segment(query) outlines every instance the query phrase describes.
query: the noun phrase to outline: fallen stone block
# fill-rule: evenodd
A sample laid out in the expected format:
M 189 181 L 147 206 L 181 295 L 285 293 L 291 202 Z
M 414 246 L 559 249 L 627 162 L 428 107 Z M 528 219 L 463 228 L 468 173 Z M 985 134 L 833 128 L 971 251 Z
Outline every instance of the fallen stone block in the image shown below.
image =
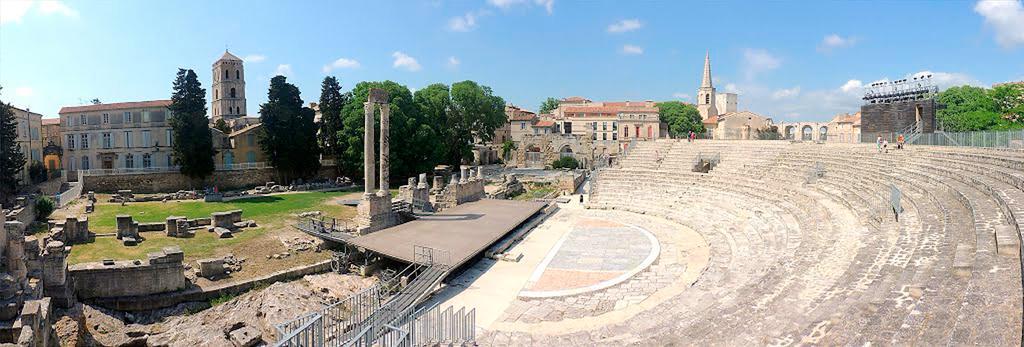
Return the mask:
M 140 223 L 138 226 L 138 231 L 141 232 L 160 231 L 164 231 L 166 227 L 166 223 L 155 222 L 150 223 Z
M 224 275 L 226 271 L 223 258 L 210 258 L 208 259 L 203 259 L 197 260 L 198 268 L 199 269 L 197 275 L 201 277 L 208 278 Z
M 217 233 L 217 234 L 219 238 L 228 238 L 233 237 L 232 232 L 231 230 L 226 228 L 220 227 L 215 227 L 213 232 Z
M 249 347 L 254 346 L 261 341 L 261 334 L 257 328 L 246 326 L 239 329 L 232 331 L 229 335 L 231 342 L 238 347 Z
M 134 246 L 138 244 L 138 240 L 133 237 L 123 237 L 122 240 L 124 246 Z

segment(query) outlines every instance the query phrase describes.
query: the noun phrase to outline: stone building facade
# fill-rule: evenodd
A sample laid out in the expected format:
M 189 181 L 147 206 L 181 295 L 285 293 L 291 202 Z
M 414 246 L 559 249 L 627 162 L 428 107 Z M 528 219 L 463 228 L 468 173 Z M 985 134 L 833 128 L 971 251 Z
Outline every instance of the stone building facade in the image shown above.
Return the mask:
M 658 108 L 652 100 L 637 102 L 630 101 L 618 102 L 592 102 L 562 105 L 554 111 L 555 120 L 561 122 L 562 133 L 578 136 L 584 141 L 588 140 L 593 142 L 594 147 L 606 146 L 610 154 L 618 153 L 634 140 L 651 140 L 664 137 L 663 129 L 668 129 L 661 122 Z M 610 142 L 611 146 L 604 145 Z
M 171 147 L 173 139 L 169 121 L 170 115 L 169 107 L 171 100 L 156 100 L 152 101 L 130 102 L 64 107 L 60 110 L 61 128 L 64 144 L 64 167 L 69 175 L 80 170 L 105 169 L 107 170 L 122 169 L 126 172 L 172 166 Z
M 215 122 L 222 118 L 230 125 L 237 119 L 243 117 L 247 114 L 246 107 L 244 66 L 243 60 L 225 50 L 221 58 L 214 62 L 212 66 L 212 88 L 211 121 Z
M 59 118 L 48 118 L 42 120 L 42 138 L 44 146 L 43 149 L 43 163 L 48 170 L 53 171 L 62 170 L 63 166 L 61 161 L 63 155 L 61 130 Z
M 827 122 L 786 122 L 777 124 L 780 133 L 784 139 L 808 141 L 821 141 L 851 143 L 859 142 L 860 136 L 860 112 L 852 114 L 841 114 L 837 115 Z
M 735 112 L 739 111 L 738 108 L 738 94 L 734 93 L 715 93 L 716 107 L 716 111 L 721 114 Z
M 750 140 L 757 139 L 757 131 L 767 129 L 773 125 L 772 119 L 749 111 L 739 111 L 710 117 L 703 122 L 709 133 L 711 133 L 713 139 L 728 140 Z
M 43 162 L 43 150 L 44 144 L 42 134 L 42 115 L 28 110 L 12 107 L 17 124 L 17 134 L 16 141 L 26 159 L 25 164 L 18 176 L 22 184 L 30 183 L 28 168 L 34 162 Z
M 228 134 L 224 134 L 216 129 L 210 129 L 213 133 L 217 134 L 220 141 L 215 158 L 215 163 L 223 166 L 227 168 L 238 166 L 237 164 L 250 164 L 266 162 L 267 159 L 265 154 L 260 147 L 258 141 L 259 134 L 264 130 L 261 123 L 254 124 L 245 126 Z

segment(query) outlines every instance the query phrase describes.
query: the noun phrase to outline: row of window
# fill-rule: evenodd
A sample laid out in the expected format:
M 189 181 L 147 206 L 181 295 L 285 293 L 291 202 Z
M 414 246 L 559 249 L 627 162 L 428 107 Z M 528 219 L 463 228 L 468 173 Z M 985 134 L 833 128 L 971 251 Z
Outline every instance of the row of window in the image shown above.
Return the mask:
M 141 130 L 141 144 L 133 144 L 133 131 L 123 131 L 123 138 L 122 147 L 126 148 L 137 147 L 149 147 L 153 145 L 150 130 Z M 70 134 L 66 135 L 66 140 L 65 145 L 67 149 L 72 150 L 76 149 L 76 143 L 80 149 L 90 149 L 90 134 L 86 133 L 82 133 L 77 136 Z M 114 148 L 116 144 L 114 138 L 114 133 L 109 132 L 101 133 L 101 140 L 100 144 L 102 148 L 107 149 Z M 173 134 L 171 129 L 165 130 L 166 142 L 166 146 L 172 145 Z
M 224 72 L 223 77 L 223 79 L 229 79 L 229 70 L 226 69 L 222 72 Z M 235 69 L 235 79 L 241 79 L 240 74 L 240 70 Z
M 88 125 L 88 116 L 84 114 L 81 114 L 76 117 L 72 116 L 68 116 L 64 117 L 63 122 L 65 126 Z M 129 111 L 124 111 L 121 116 L 121 123 L 125 124 L 133 122 L 133 113 Z M 100 117 L 100 124 L 111 124 L 112 117 L 110 113 L 103 113 Z M 152 119 L 150 111 L 142 111 L 137 114 L 141 114 L 141 122 L 150 122 Z

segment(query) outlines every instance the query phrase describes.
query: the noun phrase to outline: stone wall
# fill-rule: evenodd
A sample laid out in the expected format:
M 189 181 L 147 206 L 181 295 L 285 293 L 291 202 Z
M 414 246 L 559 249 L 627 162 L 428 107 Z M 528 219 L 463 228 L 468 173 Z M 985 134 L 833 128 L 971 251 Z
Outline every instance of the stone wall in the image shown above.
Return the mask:
M 936 104 L 933 99 L 928 99 L 884 104 L 868 104 L 861 106 L 861 134 L 886 134 L 899 132 L 914 123 L 917 118 L 917 107 L 921 109 L 920 115 L 922 123 L 922 132 L 930 133 L 935 131 L 935 114 Z M 866 142 L 875 142 L 875 137 L 871 136 Z
M 458 179 L 454 174 L 451 181 L 435 198 L 436 203 L 434 207 L 438 211 L 465 203 L 476 201 L 485 197 L 484 187 L 486 183 L 484 178 L 470 174 L 467 168 L 463 167 Z M 477 171 L 478 175 L 481 171 Z M 478 167 L 477 170 L 482 169 Z
M 84 191 L 111 193 L 126 189 L 135 193 L 149 193 L 172 192 L 195 189 L 216 185 L 220 191 L 228 190 L 243 189 L 265 184 L 267 182 L 276 181 L 277 174 L 275 170 L 271 168 L 259 169 L 216 171 L 203 182 L 193 182 L 185 176 L 177 172 L 115 175 L 95 176 L 84 176 Z M 330 178 L 334 177 L 333 167 L 321 167 L 318 178 Z
M 168 247 L 160 252 L 150 253 L 147 261 L 136 260 L 111 262 L 107 263 L 100 262 L 77 264 L 70 267 L 69 274 L 73 280 L 76 296 L 81 299 L 104 298 L 130 296 L 141 296 L 175 291 L 187 288 L 190 284 L 185 277 L 183 264 L 184 254 L 178 247 Z
M 584 171 L 580 170 L 575 170 L 562 173 L 558 178 L 557 182 L 559 191 L 565 193 L 572 194 L 577 191 L 577 190 L 584 181 L 586 177 Z

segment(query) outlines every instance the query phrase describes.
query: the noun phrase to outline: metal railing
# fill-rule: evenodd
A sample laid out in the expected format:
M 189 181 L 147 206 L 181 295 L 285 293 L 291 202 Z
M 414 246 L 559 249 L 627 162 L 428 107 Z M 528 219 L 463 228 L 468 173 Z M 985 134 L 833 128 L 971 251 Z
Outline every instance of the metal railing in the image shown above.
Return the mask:
M 1008 148 L 1015 148 L 1024 149 L 1024 129 L 997 131 L 947 132 L 923 133 L 912 139 L 905 136 L 906 142 L 911 145 L 950 146 L 975 147 Z M 879 136 L 893 144 L 898 140 L 899 133 L 861 133 L 861 142 L 874 143 Z

